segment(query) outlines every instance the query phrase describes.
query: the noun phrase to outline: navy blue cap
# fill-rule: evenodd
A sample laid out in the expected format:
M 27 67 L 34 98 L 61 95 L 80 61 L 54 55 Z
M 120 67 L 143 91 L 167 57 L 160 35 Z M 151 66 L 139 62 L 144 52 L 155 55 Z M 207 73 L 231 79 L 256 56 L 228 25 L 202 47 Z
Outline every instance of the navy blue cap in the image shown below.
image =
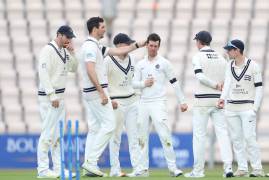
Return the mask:
M 244 44 L 241 40 L 237 39 L 235 39 L 233 40 L 228 42 L 227 45 L 223 47 L 225 49 L 229 51 L 229 50 L 234 49 L 241 49 L 239 50 L 244 51 Z
M 134 42 L 135 42 L 135 41 L 131 39 L 128 35 L 123 33 L 120 33 L 116 35 L 113 40 L 113 44 L 116 45 L 121 43 L 128 44 L 128 45 Z
M 210 33 L 207 31 L 201 31 L 199 32 L 195 35 L 195 36 L 193 40 L 199 40 L 204 43 L 208 44 L 212 41 L 212 37 Z
M 76 36 L 74 34 L 72 28 L 67 25 L 63 25 L 65 26 L 61 26 L 58 30 L 57 33 L 64 34 L 62 35 L 66 35 L 67 38 L 72 39 L 70 38 L 75 38 Z

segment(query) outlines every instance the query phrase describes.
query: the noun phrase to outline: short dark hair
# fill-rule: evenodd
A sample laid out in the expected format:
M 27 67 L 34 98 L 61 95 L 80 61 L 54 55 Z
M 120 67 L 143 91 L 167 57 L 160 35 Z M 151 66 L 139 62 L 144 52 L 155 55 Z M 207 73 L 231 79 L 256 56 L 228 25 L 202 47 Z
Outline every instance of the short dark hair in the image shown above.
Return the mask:
M 104 19 L 100 17 L 93 17 L 89 19 L 88 18 L 87 24 L 87 28 L 89 33 L 92 33 L 92 31 L 94 27 L 99 28 L 99 24 L 105 21 L 104 20 Z
M 210 33 L 211 32 L 205 31 L 204 30 L 199 32 L 195 35 L 194 40 L 199 41 L 201 41 L 199 42 L 203 45 L 207 45 L 209 46 L 212 40 L 212 37 Z
M 161 39 L 159 35 L 155 33 L 151 33 L 147 38 L 147 41 L 145 42 L 149 43 L 149 41 L 154 41 L 155 42 L 159 41 L 159 45 L 160 47 Z

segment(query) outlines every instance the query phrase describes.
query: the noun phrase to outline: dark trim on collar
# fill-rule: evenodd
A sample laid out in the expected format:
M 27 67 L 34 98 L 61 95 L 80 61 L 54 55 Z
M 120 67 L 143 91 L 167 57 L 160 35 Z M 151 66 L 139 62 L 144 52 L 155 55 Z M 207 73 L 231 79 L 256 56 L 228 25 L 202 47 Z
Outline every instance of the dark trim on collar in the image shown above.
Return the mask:
M 129 55 L 129 60 L 128 64 L 126 68 L 122 67 L 121 65 L 113 56 L 109 55 L 111 59 L 115 64 L 116 65 L 120 68 L 119 69 L 125 73 L 125 75 L 127 75 L 131 67 L 131 60 Z
M 67 57 L 65 49 L 63 49 L 64 51 L 64 58 L 57 49 L 52 43 L 48 43 L 49 46 L 53 47 L 53 48 L 61 59 L 64 63 L 66 63 L 66 59 Z
M 238 76 L 236 75 L 233 65 L 233 63 L 235 63 L 234 59 L 231 63 L 231 71 L 234 78 L 238 81 L 240 81 L 243 77 L 247 70 L 251 61 L 251 59 L 248 59 L 247 63 L 244 68 L 240 75 Z
M 105 45 L 104 47 L 103 45 L 102 50 L 99 45 L 96 41 L 95 41 L 91 39 L 87 39 L 86 41 L 90 41 L 95 43 L 100 51 L 101 51 L 102 55 L 104 56 L 106 49 Z

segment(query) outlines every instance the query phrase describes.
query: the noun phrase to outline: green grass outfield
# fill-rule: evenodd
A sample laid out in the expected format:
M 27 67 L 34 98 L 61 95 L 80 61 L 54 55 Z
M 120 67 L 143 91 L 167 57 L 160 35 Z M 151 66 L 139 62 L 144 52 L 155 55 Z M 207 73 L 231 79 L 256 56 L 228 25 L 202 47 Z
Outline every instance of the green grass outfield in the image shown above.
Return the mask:
M 0 170 L 0 180 L 36 180 L 36 170 Z M 168 171 L 169 170 L 163 169 L 151 169 L 150 172 L 150 177 L 146 178 L 131 178 L 132 180 L 139 179 L 139 180 L 144 179 L 154 179 L 159 180 L 176 179 L 174 178 L 169 176 Z M 206 170 L 206 177 L 200 179 L 207 180 L 223 180 L 222 173 L 222 169 L 218 167 L 212 170 Z M 131 179 L 127 177 L 117 178 L 108 177 L 106 178 L 95 178 L 96 179 L 108 179 L 112 180 L 115 179 L 119 179 L 123 180 L 127 179 Z M 249 178 L 245 177 L 243 178 L 233 178 L 243 180 L 248 179 L 253 179 L 258 180 L 263 179 L 267 179 L 269 180 L 269 177 L 257 178 Z M 264 168 L 267 173 L 269 172 L 269 165 L 266 165 Z M 176 178 L 181 179 L 196 179 L 194 178 L 186 178 L 182 176 Z M 87 179 L 93 179 L 93 178 L 87 177 L 81 177 L 82 180 Z M 184 169 L 183 172 L 187 172 L 190 170 L 188 169 Z M 130 170 L 126 171 L 129 172 L 129 171 Z

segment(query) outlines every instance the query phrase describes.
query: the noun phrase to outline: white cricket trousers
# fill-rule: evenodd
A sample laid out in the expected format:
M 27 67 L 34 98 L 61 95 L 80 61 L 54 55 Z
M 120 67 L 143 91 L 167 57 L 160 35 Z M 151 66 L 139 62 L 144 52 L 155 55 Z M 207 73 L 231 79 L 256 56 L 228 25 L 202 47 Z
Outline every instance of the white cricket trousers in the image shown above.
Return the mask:
M 97 166 L 97 162 L 99 158 L 105 149 L 110 140 L 115 129 L 115 118 L 114 113 L 110 99 L 106 105 L 102 105 L 101 103 L 101 99 L 99 97 L 98 99 L 92 100 L 84 100 L 85 107 L 87 112 L 87 116 L 88 126 L 89 131 L 87 135 L 87 137 L 85 149 L 85 163 L 86 163 L 93 166 Z
M 224 164 L 224 169 L 228 167 L 232 167 L 232 159 L 233 161 L 232 153 L 232 149 L 228 131 L 227 126 L 227 124 L 223 110 L 216 107 L 194 107 L 193 112 L 193 150 L 194 160 L 193 171 L 197 173 L 204 173 L 205 156 L 207 128 L 209 118 L 212 120 L 214 127 L 217 140 L 219 144 L 221 157 Z
M 151 102 L 140 102 L 139 104 L 138 127 L 138 131 L 139 143 L 142 149 L 141 155 L 139 159 L 139 169 L 142 170 L 148 170 L 149 166 L 148 142 L 149 140 L 149 125 L 150 117 L 159 136 L 164 151 L 164 155 L 166 159 L 169 171 L 173 171 L 177 168 L 176 165 L 176 158 L 172 143 L 171 131 L 169 127 L 166 101 L 153 101 Z
M 138 159 L 140 152 L 138 143 L 137 130 L 138 102 L 135 102 L 131 104 L 126 105 L 120 104 L 118 101 L 118 108 L 114 111 L 116 119 L 116 128 L 114 133 L 110 141 L 109 146 L 110 154 L 110 158 L 111 172 L 116 173 L 121 172 L 120 164 L 119 159 L 119 153 L 122 133 L 123 129 L 124 124 L 128 138 L 128 140 L 130 156 L 131 164 L 135 172 L 137 169 L 138 163 Z
M 60 134 L 59 125 L 59 121 L 61 120 L 65 121 L 65 112 L 64 101 L 60 99 L 60 104 L 58 108 L 54 108 L 51 104 L 51 103 L 48 99 L 46 100 L 39 100 L 39 109 L 41 117 L 42 123 L 42 128 L 41 133 L 38 144 L 37 153 L 37 160 L 38 168 L 37 166 L 38 173 L 49 169 L 49 161 L 48 154 L 49 150 L 51 150 L 51 154 L 53 165 L 53 169 L 56 171 L 60 171 L 60 147 L 59 138 Z
M 249 157 L 250 163 L 253 170 L 260 170 L 262 169 L 260 149 L 256 139 L 256 114 L 254 110 L 240 111 L 231 111 L 225 110 L 225 114 L 227 118 L 232 141 L 233 147 L 234 152 L 237 159 L 238 165 L 238 169 L 248 171 L 247 157 Z

